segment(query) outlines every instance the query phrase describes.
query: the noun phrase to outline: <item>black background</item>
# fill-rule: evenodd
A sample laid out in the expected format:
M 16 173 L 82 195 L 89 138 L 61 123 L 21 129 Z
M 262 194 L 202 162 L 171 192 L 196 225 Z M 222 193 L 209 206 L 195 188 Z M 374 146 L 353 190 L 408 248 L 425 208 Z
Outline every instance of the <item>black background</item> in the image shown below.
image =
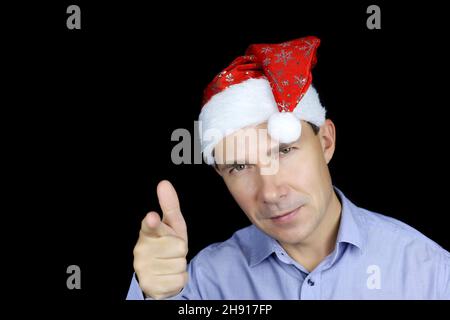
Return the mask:
M 188 228 L 190 246 L 189 259 L 210 243 L 226 240 L 236 230 L 250 223 L 231 197 L 219 176 L 207 165 L 174 165 L 169 157 L 172 148 L 171 133 L 178 127 L 191 131 L 200 111 L 202 91 L 209 81 L 252 43 L 274 43 L 314 34 L 322 40 L 318 52 L 318 63 L 313 72 L 315 86 L 337 129 L 337 148 L 330 166 L 334 184 L 359 206 L 397 218 L 411 225 L 449 250 L 448 223 L 447 150 L 448 142 L 446 112 L 448 56 L 443 8 L 433 4 L 417 5 L 406 2 L 395 7 L 384 2 L 306 3 L 297 1 L 255 2 L 221 2 L 214 5 L 189 3 L 142 4 L 137 2 L 58 1 L 44 4 L 23 5 L 14 9 L 15 17 L 8 25 L 5 63 L 12 70 L 8 75 L 8 117 L 4 117 L 7 143 L 12 148 L 9 172 L 13 176 L 9 190 L 19 191 L 10 214 L 19 220 L 5 227 L 15 254 L 27 261 L 18 277 L 33 285 L 32 293 L 63 301 L 95 301 L 120 302 L 125 298 L 132 275 L 132 250 L 136 241 L 141 220 L 149 210 L 159 210 L 155 190 L 160 179 L 169 179 L 177 189 Z M 66 289 L 66 267 L 72 264 L 80 265 L 82 273 L 82 290 Z M 382 30 L 368 30 L 366 9 L 369 4 L 380 4 Z M 68 30 L 66 9 L 71 3 L 81 6 L 81 30 Z M 15 270 L 17 259 L 8 264 Z

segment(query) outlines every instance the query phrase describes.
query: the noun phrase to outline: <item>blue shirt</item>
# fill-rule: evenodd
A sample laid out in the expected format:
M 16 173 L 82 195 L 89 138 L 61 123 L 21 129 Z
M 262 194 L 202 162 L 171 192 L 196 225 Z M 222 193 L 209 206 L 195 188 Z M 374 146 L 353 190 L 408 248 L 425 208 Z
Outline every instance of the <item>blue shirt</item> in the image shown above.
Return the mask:
M 178 295 L 168 299 L 342 299 L 450 299 L 450 253 L 413 228 L 395 219 L 357 207 L 345 197 L 341 191 L 335 189 L 342 205 L 341 219 L 335 249 L 310 273 L 301 265 L 291 258 L 276 240 L 265 234 L 253 225 L 239 230 L 228 240 L 210 245 L 198 253 L 188 264 L 189 282 Z M 144 299 L 143 294 L 134 276 L 126 299 Z

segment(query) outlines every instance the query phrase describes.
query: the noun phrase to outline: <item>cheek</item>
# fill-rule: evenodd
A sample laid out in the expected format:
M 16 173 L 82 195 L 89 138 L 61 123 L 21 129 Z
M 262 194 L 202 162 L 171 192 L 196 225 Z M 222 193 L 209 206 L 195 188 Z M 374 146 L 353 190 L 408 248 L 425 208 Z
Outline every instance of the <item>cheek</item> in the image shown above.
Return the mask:
M 331 181 L 329 174 L 328 168 L 321 153 L 317 150 L 307 149 L 309 150 L 300 150 L 292 157 L 284 159 L 280 167 L 282 170 L 285 181 L 289 181 L 290 186 L 299 193 L 308 196 L 311 201 L 310 205 L 316 210 L 320 211 L 326 198 L 326 192 L 330 189 Z
M 292 156 L 281 160 L 280 167 L 283 171 L 283 175 L 297 191 L 308 194 L 313 194 L 315 190 L 320 189 L 321 169 L 320 161 L 311 150 L 298 150 Z
M 247 214 L 252 213 L 252 208 L 256 208 L 255 201 L 256 197 L 255 194 L 256 190 L 250 179 L 240 178 L 237 179 L 229 178 L 224 180 L 226 185 L 231 194 L 237 203 L 243 211 Z

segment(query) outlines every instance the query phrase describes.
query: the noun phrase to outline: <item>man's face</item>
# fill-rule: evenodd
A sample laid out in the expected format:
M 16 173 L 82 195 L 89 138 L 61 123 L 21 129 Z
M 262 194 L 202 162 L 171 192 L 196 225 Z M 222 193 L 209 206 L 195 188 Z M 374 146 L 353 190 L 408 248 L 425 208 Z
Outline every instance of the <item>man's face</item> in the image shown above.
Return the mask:
M 331 120 L 327 120 L 316 136 L 308 123 L 301 121 L 302 131 L 300 139 L 287 145 L 277 144 L 267 133 L 267 123 L 242 129 L 223 139 L 216 147 L 214 151 L 217 164 L 217 170 L 224 180 L 231 194 L 248 217 L 257 227 L 283 244 L 293 245 L 306 242 L 320 230 L 320 225 L 327 213 L 333 190 L 330 176 L 327 164 L 333 155 L 335 144 L 335 128 Z M 253 143 L 237 145 L 230 142 L 241 139 L 258 129 L 262 129 L 265 142 L 260 140 Z M 278 161 L 275 171 L 268 174 L 263 174 L 264 170 L 268 168 L 267 156 L 272 150 L 271 161 Z

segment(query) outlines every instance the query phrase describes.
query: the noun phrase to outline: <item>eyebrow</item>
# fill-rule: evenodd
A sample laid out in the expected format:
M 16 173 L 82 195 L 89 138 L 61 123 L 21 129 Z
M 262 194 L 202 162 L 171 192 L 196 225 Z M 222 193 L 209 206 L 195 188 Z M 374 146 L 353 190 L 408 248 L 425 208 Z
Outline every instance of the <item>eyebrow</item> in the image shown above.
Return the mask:
M 215 165 L 220 171 L 231 168 L 237 165 L 246 165 L 251 164 L 245 161 L 238 162 L 240 161 L 237 160 L 233 160 L 235 161 L 223 164 L 217 164 L 215 161 Z
M 215 161 L 215 165 L 220 171 L 231 168 L 236 165 L 241 164 L 250 164 L 249 162 L 244 160 L 239 159 L 235 159 L 231 162 L 230 162 L 223 164 L 217 164 Z M 272 148 L 267 151 L 266 156 L 268 157 L 272 154 L 285 148 L 290 147 L 296 142 L 291 142 L 293 143 L 280 143 L 279 145 Z M 213 158 L 214 156 L 214 149 L 213 151 Z
M 272 154 L 282 149 L 289 147 L 290 147 L 296 142 L 293 142 L 289 143 L 281 143 L 277 146 L 279 147 L 274 147 L 267 152 L 266 155 L 267 156 L 269 157 Z

